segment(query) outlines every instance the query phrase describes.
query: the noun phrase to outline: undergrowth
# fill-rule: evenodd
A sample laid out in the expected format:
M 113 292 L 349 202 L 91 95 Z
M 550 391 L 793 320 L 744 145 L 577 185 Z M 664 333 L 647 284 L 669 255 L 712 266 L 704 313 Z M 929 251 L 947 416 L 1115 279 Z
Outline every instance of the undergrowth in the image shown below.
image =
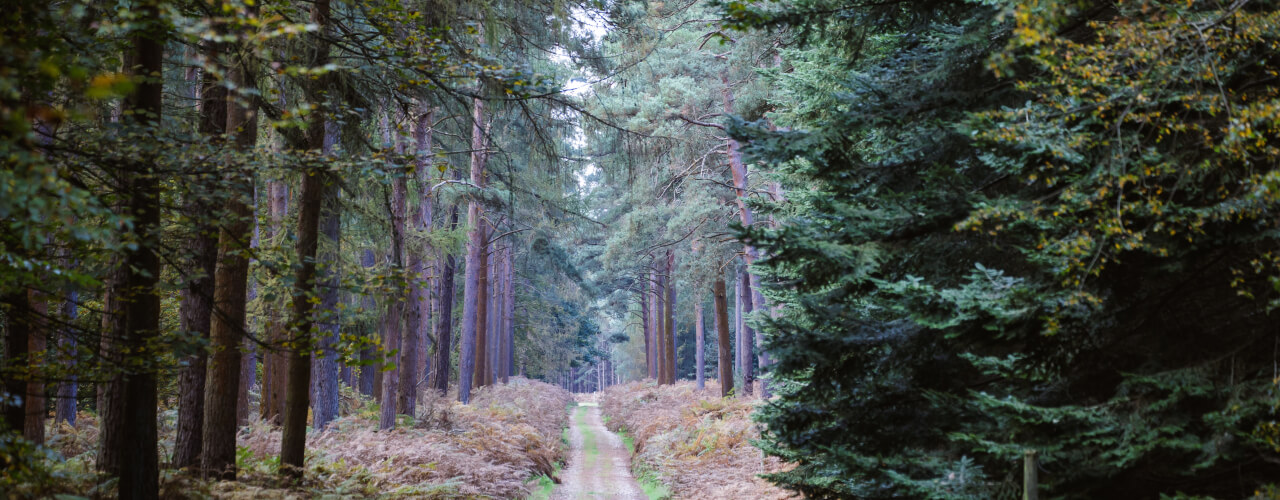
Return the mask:
M 607 388 L 601 399 L 602 412 L 609 415 L 606 426 L 620 435 L 632 453 L 632 470 L 649 497 L 697 498 L 701 500 L 750 498 L 755 499 L 782 499 L 794 496 L 759 478 L 759 474 L 785 470 L 790 467 L 773 457 L 765 457 L 750 442 L 759 438 L 759 431 L 750 416 L 758 399 L 721 398 L 711 390 L 698 391 L 692 381 L 659 387 L 647 380 Z M 665 485 L 670 491 L 650 491 L 651 487 Z
M 280 429 L 259 420 L 241 428 L 237 438 L 238 481 L 208 481 L 178 470 L 164 468 L 172 448 L 173 436 L 172 415 L 161 414 L 161 494 L 164 499 L 238 499 L 379 498 L 384 499 L 521 498 L 545 487 L 536 476 L 554 477 L 567 449 L 560 431 L 568 427 L 568 415 L 563 409 L 572 402 L 572 395 L 556 386 L 517 377 L 510 384 L 485 387 L 474 392 L 471 405 L 458 404 L 452 396 L 420 395 L 416 419 L 389 431 L 377 431 L 377 407 L 366 397 L 344 390 L 341 417 L 325 433 L 308 432 L 305 476 L 296 483 L 279 478 Z M 80 413 L 75 426 L 50 427 L 47 446 L 33 449 L 22 441 L 0 443 L 0 461 L 21 458 L 24 468 L 0 473 L 0 498 L 114 497 L 114 481 L 103 479 L 93 472 L 98 425 L 93 413 Z

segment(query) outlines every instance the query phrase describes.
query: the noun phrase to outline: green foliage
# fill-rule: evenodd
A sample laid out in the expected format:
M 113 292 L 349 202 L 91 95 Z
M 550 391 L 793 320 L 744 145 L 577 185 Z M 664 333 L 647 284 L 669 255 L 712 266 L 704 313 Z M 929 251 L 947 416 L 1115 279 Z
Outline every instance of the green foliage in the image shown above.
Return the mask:
M 762 318 L 781 398 L 761 410 L 765 451 L 798 464 L 769 478 L 814 498 L 1013 498 L 1020 487 L 1019 458 L 1026 448 L 1040 451 L 1042 492 L 1069 498 L 1189 495 L 1248 497 L 1278 474 L 1275 442 L 1274 320 L 1277 246 L 1274 142 L 1280 98 L 1274 85 L 1280 9 L 1274 2 L 1229 6 L 1207 2 L 1102 4 L 1052 1 L 873 6 L 845 2 L 723 3 L 723 11 L 739 28 L 797 27 L 808 44 L 789 51 L 794 71 L 774 73 L 785 99 L 770 119 L 793 128 L 775 131 L 761 122 L 737 122 L 733 133 L 750 144 L 750 157 L 774 170 L 787 187 L 788 203 L 760 206 L 782 217 L 779 229 L 750 228 L 742 233 L 768 256 L 757 269 L 767 277 L 767 295 L 785 306 L 778 318 Z M 804 17 L 822 8 L 838 14 L 821 20 Z M 1230 474 L 1239 480 L 1227 485 L 1217 475 Z M 815 35 L 857 32 L 856 38 Z

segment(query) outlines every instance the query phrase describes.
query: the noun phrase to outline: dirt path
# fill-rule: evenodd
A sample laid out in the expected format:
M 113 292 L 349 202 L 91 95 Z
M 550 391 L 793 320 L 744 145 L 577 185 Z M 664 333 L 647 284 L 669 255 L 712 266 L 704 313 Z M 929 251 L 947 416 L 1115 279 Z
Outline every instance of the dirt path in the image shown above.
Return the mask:
M 570 441 L 571 451 L 568 469 L 561 474 L 562 483 L 552 494 L 553 500 L 567 500 L 587 498 L 629 499 L 645 500 L 646 496 L 629 471 L 630 455 L 621 438 L 605 428 L 599 407 L 592 403 L 580 403 L 571 418 Z

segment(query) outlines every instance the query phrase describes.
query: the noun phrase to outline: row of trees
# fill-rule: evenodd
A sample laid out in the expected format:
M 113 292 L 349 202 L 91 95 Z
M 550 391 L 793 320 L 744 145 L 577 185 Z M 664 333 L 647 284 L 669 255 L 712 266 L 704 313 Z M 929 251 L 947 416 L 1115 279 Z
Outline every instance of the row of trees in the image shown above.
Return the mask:
M 594 89 L 589 111 L 620 126 L 586 125 L 594 171 L 583 180 L 595 217 L 611 226 L 580 252 L 584 268 L 607 289 L 608 326 L 633 338 L 613 349 L 616 370 L 666 383 L 679 376 L 705 377 L 703 311 L 712 311 L 722 390 L 764 374 L 772 398 L 761 408 L 764 450 L 798 466 L 769 479 L 815 498 L 1010 498 L 1020 491 L 1024 452 L 1037 451 L 1041 492 L 1070 497 L 1274 496 L 1277 458 L 1274 309 L 1280 304 L 1277 276 L 1277 149 L 1279 7 L 1273 2 L 862 2 L 799 0 L 786 2 L 678 2 L 611 5 L 605 48 L 618 57 Z M 744 323 L 724 328 L 732 303 Z
M 612 30 L 604 39 L 605 52 L 620 54 L 607 69 L 609 75 L 593 85 L 589 110 L 619 127 L 587 122 L 584 132 L 591 143 L 593 173 L 586 187 L 598 219 L 611 227 L 601 232 L 599 249 L 583 253 L 597 279 L 614 290 L 608 298 L 611 326 L 629 333 L 630 341 L 613 349 L 627 377 L 649 377 L 664 385 L 689 376 L 702 387 L 709 371 L 719 380 L 721 393 L 753 393 L 757 376 L 770 362 L 748 317 L 754 310 L 771 313 L 751 266 L 759 252 L 728 232 L 733 225 L 757 225 L 753 199 L 781 197 L 780 186 L 755 172 L 742 159 L 740 142 L 728 135 L 723 117 L 738 114 L 760 116 L 771 91 L 759 72 L 778 64 L 777 44 L 782 35 L 765 33 L 729 34 L 717 25 L 713 8 L 704 2 L 681 2 L 673 4 L 618 4 L 609 12 Z M 713 345 L 712 360 L 704 359 Z M 707 335 L 709 313 L 712 333 Z
M 57 409 L 55 423 L 74 423 L 77 410 L 96 411 L 102 426 L 95 467 L 117 478 L 120 498 L 155 498 L 160 464 L 229 479 L 236 477 L 236 430 L 257 410 L 258 417 L 282 426 L 281 473 L 301 475 L 308 423 L 319 432 L 338 417 L 341 383 L 378 400 L 381 428 L 395 427 L 398 414 L 412 417 L 420 390 L 447 391 L 455 368 L 463 403 L 477 387 L 506 381 L 519 371 L 549 378 L 582 356 L 578 331 L 591 331 L 591 318 L 577 313 L 554 330 L 542 324 L 546 311 L 584 302 L 569 266 L 532 274 L 561 253 L 562 236 L 547 229 L 560 220 L 575 224 L 574 185 L 559 169 L 578 104 L 557 91 L 573 69 L 544 51 L 547 46 L 577 56 L 591 55 L 590 37 L 575 33 L 568 3 L 457 5 L 444 2 L 149 1 L 116 12 L 78 1 L 18 7 L 4 13 L 4 90 L 3 189 L 0 216 L 6 225 L 0 271 L 4 326 L 4 455 L 11 465 L 38 459 L 51 401 Z M 177 407 L 177 435 L 172 457 L 157 454 L 157 409 Z

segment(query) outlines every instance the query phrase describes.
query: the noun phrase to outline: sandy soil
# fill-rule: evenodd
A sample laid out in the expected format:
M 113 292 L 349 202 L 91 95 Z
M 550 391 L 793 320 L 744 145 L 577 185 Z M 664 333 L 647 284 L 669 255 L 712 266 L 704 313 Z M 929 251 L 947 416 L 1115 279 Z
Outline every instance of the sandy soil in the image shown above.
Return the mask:
M 592 402 L 576 408 L 571 420 L 570 437 L 571 452 L 568 469 L 561 474 L 562 483 L 552 494 L 553 500 L 566 500 L 586 498 L 627 499 L 645 500 L 646 496 L 630 473 L 630 455 L 621 438 L 605 428 L 599 407 Z

